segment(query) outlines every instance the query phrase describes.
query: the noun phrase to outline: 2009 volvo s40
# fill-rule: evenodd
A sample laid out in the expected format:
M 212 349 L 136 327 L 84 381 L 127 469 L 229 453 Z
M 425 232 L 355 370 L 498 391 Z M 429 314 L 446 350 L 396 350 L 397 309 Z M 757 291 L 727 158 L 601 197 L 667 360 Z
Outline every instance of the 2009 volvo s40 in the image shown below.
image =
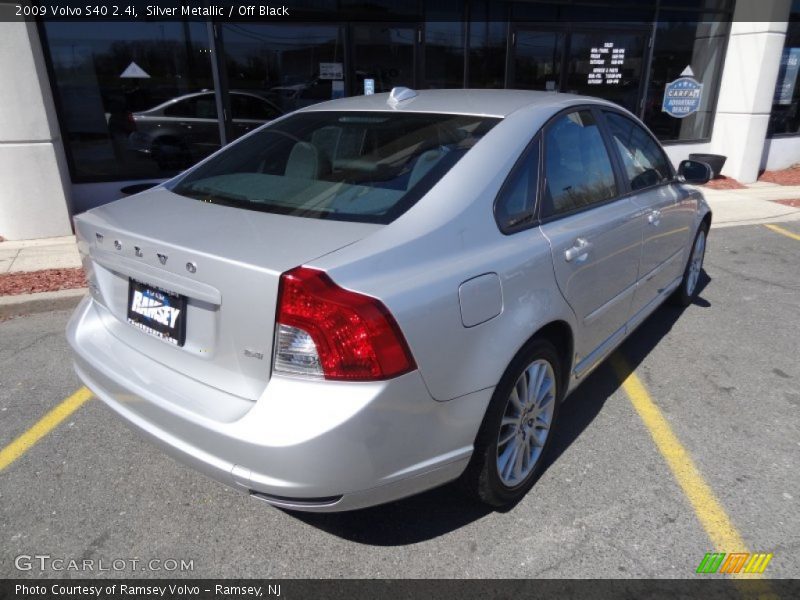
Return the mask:
M 347 510 L 394 500 L 459 478 L 481 500 L 497 507 L 514 503 L 532 487 L 558 422 L 560 403 L 635 327 L 668 297 L 686 306 L 696 293 L 711 215 L 700 193 L 685 183 L 702 183 L 711 176 L 708 165 L 685 160 L 676 173 L 657 140 L 631 113 L 603 100 L 554 93 L 505 90 L 414 91 L 402 88 L 383 94 L 332 101 L 295 112 L 258 129 L 160 187 L 92 210 L 74 219 L 90 290 L 67 327 L 78 374 L 90 389 L 124 419 L 180 459 L 220 481 L 284 508 L 324 511 Z

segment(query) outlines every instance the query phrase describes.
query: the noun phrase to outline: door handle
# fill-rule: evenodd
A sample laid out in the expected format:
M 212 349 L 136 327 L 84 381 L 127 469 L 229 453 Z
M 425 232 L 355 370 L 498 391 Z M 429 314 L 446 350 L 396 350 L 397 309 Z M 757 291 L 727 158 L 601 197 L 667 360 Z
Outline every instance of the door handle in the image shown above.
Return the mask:
M 571 263 L 574 259 L 578 262 L 583 262 L 588 257 L 588 253 L 591 248 L 592 244 L 583 238 L 577 238 L 573 246 L 565 250 L 564 255 L 566 261 Z
M 657 227 L 660 223 L 661 215 L 661 211 L 657 210 L 652 210 L 649 214 L 647 218 L 649 224 Z

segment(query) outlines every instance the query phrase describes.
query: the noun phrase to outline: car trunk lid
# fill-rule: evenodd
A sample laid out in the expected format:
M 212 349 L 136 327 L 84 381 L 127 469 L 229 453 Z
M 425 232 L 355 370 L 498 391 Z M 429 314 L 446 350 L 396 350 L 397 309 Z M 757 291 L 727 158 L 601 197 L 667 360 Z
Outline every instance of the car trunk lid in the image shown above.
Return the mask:
M 74 218 L 91 292 L 104 314 L 103 324 L 121 341 L 170 368 L 209 385 L 244 398 L 257 399 L 270 378 L 275 314 L 280 274 L 357 241 L 379 229 L 380 225 L 301 218 L 211 204 L 180 196 L 160 187 L 95 209 Z M 132 295 L 131 280 L 155 289 L 185 296 L 185 341 L 181 347 L 140 329 L 127 321 Z

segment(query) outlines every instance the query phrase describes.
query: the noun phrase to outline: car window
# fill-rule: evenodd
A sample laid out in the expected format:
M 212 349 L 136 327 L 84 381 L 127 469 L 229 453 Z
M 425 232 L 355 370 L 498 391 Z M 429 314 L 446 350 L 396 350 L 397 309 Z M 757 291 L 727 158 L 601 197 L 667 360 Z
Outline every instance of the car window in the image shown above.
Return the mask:
M 265 101 L 252 96 L 235 93 L 231 95 L 231 106 L 232 114 L 234 119 L 248 119 L 264 121 L 274 119 L 278 115 L 278 111 Z
M 164 109 L 164 115 L 169 117 L 190 118 L 217 119 L 215 98 L 213 94 L 198 96 L 179 101 L 169 106 Z
M 193 118 L 196 118 L 195 106 L 195 102 L 194 98 L 179 101 L 164 108 L 164 116 L 176 117 Z
M 533 220 L 537 193 L 540 150 L 540 142 L 538 138 L 528 147 L 520 160 L 515 166 L 501 189 L 495 204 L 495 214 L 498 225 L 503 233 L 509 233 L 515 230 L 523 228 Z
M 173 189 L 176 193 L 203 201 L 253 210 L 313 218 L 380 223 L 390 223 L 428 192 L 500 119 L 483 116 L 397 112 L 314 111 L 295 114 L 272 123 L 232 145 L 185 176 Z
M 562 115 L 546 127 L 545 139 L 545 192 L 542 204 L 542 216 L 547 217 L 575 210 L 610 199 L 618 194 L 612 164 L 598 125 L 591 111 L 581 110 Z
M 614 112 L 605 112 L 607 122 L 613 139 L 623 163 L 630 186 L 632 190 L 638 190 L 660 184 L 671 179 L 672 171 L 670 162 L 666 155 L 655 140 L 644 129 L 629 118 Z

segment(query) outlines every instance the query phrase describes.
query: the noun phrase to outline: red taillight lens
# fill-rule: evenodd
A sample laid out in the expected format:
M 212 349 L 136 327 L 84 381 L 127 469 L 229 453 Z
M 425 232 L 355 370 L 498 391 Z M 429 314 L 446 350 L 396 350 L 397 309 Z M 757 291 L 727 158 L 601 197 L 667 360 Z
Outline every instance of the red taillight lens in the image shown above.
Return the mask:
M 322 271 L 304 267 L 299 267 L 282 274 L 278 299 L 275 358 L 273 365 L 276 371 L 295 374 L 318 375 L 331 380 L 382 380 L 398 376 L 416 368 L 413 358 L 403 335 L 393 317 L 382 303 L 375 298 L 340 288 Z

